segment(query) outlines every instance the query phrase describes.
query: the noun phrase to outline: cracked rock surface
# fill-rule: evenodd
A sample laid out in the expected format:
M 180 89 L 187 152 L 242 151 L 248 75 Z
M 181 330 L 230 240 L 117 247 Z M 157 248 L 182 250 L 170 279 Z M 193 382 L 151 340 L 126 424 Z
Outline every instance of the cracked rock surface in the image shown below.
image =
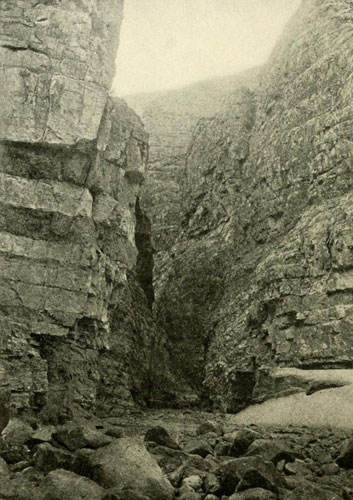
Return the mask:
M 3 0 L 0 5 L 0 364 L 2 376 L 0 386 L 1 426 L 6 425 L 10 404 L 12 414 L 34 415 L 48 421 L 63 422 L 74 414 L 120 414 L 125 408 L 148 402 L 154 379 L 158 387 L 168 386 L 168 377 L 164 369 L 163 380 L 159 385 L 164 359 L 161 352 L 152 360 L 159 348 L 150 309 L 154 298 L 151 289 L 153 263 L 148 221 L 139 200 L 148 153 L 148 137 L 139 118 L 122 100 L 107 97 L 115 71 L 114 60 L 118 44 L 123 4 L 122 0 L 45 0 Z
M 348 0 L 327 1 L 305 0 L 290 22 L 261 74 L 259 87 L 234 91 L 214 117 L 199 121 L 190 144 L 183 173 L 182 208 L 174 245 L 167 251 L 156 277 L 156 312 L 159 326 L 168 334 L 174 364 L 187 381 L 195 395 L 216 407 L 236 413 L 248 404 L 271 397 L 275 391 L 272 370 L 281 367 L 312 369 L 352 368 L 353 355 L 351 303 L 352 287 L 352 133 L 352 107 L 350 98 L 352 87 L 351 29 L 350 24 L 352 5 Z M 188 364 L 183 363 L 184 357 L 193 361 Z
M 96 139 L 107 96 L 114 73 L 113 61 L 118 44 L 123 5 L 123 1 L 69 0 L 53 0 L 41 2 L 34 0 L 3 0 L 0 6 L 0 86 L 2 90 L 0 96 L 0 140 L 69 145 Z

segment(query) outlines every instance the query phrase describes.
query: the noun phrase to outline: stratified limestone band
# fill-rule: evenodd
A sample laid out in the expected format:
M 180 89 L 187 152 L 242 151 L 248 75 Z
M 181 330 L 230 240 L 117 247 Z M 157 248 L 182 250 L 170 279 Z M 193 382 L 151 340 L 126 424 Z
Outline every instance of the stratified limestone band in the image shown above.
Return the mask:
M 139 285 L 137 259 L 150 257 L 140 257 L 135 238 L 141 210 L 136 209 L 148 153 L 147 136 L 139 119 L 122 101 L 107 97 L 115 71 L 114 63 L 122 18 L 123 0 L 1 0 L 0 5 L 0 370 L 6 371 L 12 392 L 12 413 L 45 413 L 48 419 L 65 418 L 75 412 L 88 412 L 97 408 L 99 397 L 106 412 L 105 398 L 117 405 L 133 405 L 132 393 L 141 392 L 151 365 L 150 358 L 154 332 L 146 300 Z
M 80 2 L 69 0 L 38 2 L 34 0 L 2 0 L 0 7 L 0 140 L 19 141 L 23 142 L 72 145 L 82 141 L 96 140 L 107 97 L 114 74 L 114 61 L 117 48 L 122 17 L 123 0 L 87 0 Z

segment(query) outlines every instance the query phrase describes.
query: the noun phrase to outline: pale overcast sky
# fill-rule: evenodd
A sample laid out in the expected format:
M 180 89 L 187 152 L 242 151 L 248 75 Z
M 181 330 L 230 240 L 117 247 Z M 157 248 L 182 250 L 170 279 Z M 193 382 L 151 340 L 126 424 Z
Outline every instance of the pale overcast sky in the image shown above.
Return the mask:
M 125 0 L 125 11 L 121 34 L 117 60 L 117 72 L 113 87 L 114 94 L 123 95 L 179 87 L 195 81 L 215 76 L 234 73 L 264 63 L 288 20 L 298 7 L 302 0 Z

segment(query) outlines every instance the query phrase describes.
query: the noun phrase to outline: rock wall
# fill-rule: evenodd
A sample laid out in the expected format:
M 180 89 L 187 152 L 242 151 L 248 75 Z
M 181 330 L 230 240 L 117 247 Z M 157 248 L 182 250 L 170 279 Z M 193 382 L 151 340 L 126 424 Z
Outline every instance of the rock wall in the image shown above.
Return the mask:
M 234 242 L 230 225 L 234 213 L 237 197 L 242 188 L 241 168 L 249 153 L 249 143 L 254 121 L 256 102 L 254 92 L 243 86 L 226 99 L 222 108 L 214 118 L 200 120 L 194 132 L 188 155 L 183 186 L 183 216 L 180 235 L 172 250 L 172 254 L 167 262 L 167 272 L 162 273 L 156 288 L 156 313 L 159 327 L 168 334 L 174 366 L 178 367 L 196 393 L 201 394 L 208 352 L 213 341 L 214 331 L 216 327 L 227 275 L 230 269 L 230 256 L 234 251 Z M 202 395 L 207 398 L 207 391 Z
M 142 195 L 143 204 L 151 222 L 152 228 L 152 244 L 155 250 L 155 285 L 158 286 L 158 278 L 164 266 L 164 258 L 178 236 L 181 221 L 183 172 L 187 156 L 188 147 L 195 127 L 200 118 L 211 118 L 219 109 L 224 98 L 230 94 L 237 88 L 245 84 L 252 88 L 258 83 L 259 67 L 235 75 L 199 82 L 181 89 L 149 94 L 141 94 L 127 97 L 127 102 L 142 118 L 150 137 L 150 150 L 145 182 Z
M 0 7 L 0 58 L 1 62 L 0 83 L 2 90 L 0 97 L 1 140 L 68 145 L 96 139 L 99 126 L 114 73 L 114 59 L 118 44 L 120 27 L 122 19 L 123 0 L 115 2 L 104 0 L 100 2 L 93 0 L 51 0 L 40 2 L 33 0 L 3 0 Z
M 0 6 L 0 175 L 0 357 L 2 369 L 6 369 L 12 393 L 12 412 L 20 414 L 33 412 L 48 420 L 63 420 L 75 413 L 117 414 L 136 402 L 145 403 L 151 390 L 152 372 L 159 364 L 152 362 L 156 333 L 148 306 L 151 296 L 146 297 L 152 254 L 147 247 L 144 251 L 137 241 L 146 222 L 138 201 L 148 154 L 148 138 L 138 117 L 121 100 L 107 98 L 114 72 L 113 63 L 118 43 L 123 1 L 70 0 L 41 2 L 16 0 L 4 0 Z
M 10 387 L 12 414 L 36 414 L 45 420 L 60 422 L 75 414 L 117 415 L 136 404 L 175 405 L 202 400 L 230 412 L 272 395 L 277 388 L 271 370 L 276 367 L 349 367 L 353 366 L 352 317 L 353 263 L 351 227 L 353 221 L 352 196 L 352 5 L 350 0 L 305 0 L 260 75 L 258 70 L 227 79 L 221 90 L 216 81 L 136 102 L 144 111 L 144 119 L 152 134 L 147 183 L 141 192 L 148 155 L 147 135 L 139 119 L 122 100 L 107 98 L 114 70 L 112 63 L 118 43 L 123 1 L 67 0 L 30 1 L 4 0 L 0 6 L 0 345 L 1 405 L 8 415 Z M 156 288 L 152 288 L 153 246 L 157 251 Z M 152 235 L 144 207 L 152 217 Z M 156 326 L 151 311 L 155 299 Z
M 352 75 L 351 52 L 353 34 L 351 27 L 352 2 L 347 0 L 305 0 L 274 51 L 261 78 L 261 84 L 254 94 L 246 90 L 212 120 L 200 122 L 188 154 L 182 229 L 163 276 L 157 302 L 159 320 L 172 340 L 176 359 L 191 359 L 191 363 L 184 363 L 183 373 L 200 395 L 203 391 L 215 406 L 235 411 L 250 401 L 267 397 L 273 393 L 270 372 L 274 366 L 315 367 L 351 367 L 353 362 L 352 319 L 352 244 L 351 240 L 352 208 Z

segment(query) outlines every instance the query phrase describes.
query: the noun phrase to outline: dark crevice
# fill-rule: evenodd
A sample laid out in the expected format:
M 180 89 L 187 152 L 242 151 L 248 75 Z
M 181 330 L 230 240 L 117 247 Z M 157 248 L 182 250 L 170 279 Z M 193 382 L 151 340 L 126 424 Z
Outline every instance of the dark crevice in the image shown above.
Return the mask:
M 1 47 L 11 50 L 15 52 L 21 51 L 25 51 L 28 50 L 28 47 L 20 47 L 14 46 L 7 44 L 2 44 Z
M 138 252 L 136 269 L 137 271 L 137 277 L 140 285 L 144 292 L 147 299 L 149 308 L 152 309 L 154 301 L 153 276 L 153 251 L 154 253 L 151 240 L 151 225 L 147 216 L 140 206 L 140 200 L 137 196 L 135 208 L 136 223 L 135 234 L 135 241 Z
M 44 52 L 36 48 L 32 47 L 25 47 L 10 45 L 12 44 L 8 44 L 4 43 L 6 44 L 1 44 L 1 47 L 5 48 L 14 52 L 25 51 L 30 51 L 36 53 L 42 54 L 46 56 L 48 55 Z
M 319 370 L 342 369 L 353 369 L 353 360 L 336 361 L 325 360 L 327 361 L 320 361 L 304 362 L 297 367 L 304 370 Z

